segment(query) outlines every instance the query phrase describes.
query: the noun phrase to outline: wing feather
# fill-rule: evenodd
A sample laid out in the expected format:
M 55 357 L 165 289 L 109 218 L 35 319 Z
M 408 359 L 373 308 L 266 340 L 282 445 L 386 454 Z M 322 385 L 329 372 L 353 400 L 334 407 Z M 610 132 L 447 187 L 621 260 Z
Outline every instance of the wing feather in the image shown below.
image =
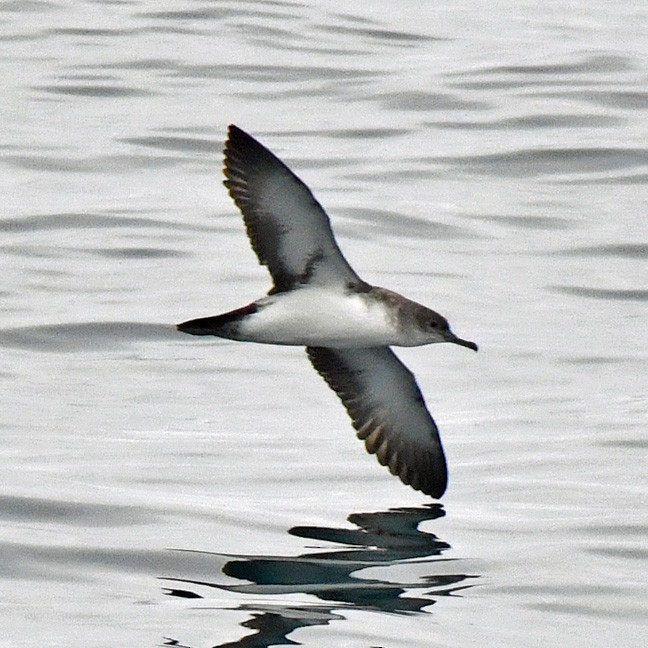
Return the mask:
M 447 485 L 447 470 L 445 458 L 437 427 L 425 406 L 424 400 L 413 375 L 388 347 L 338 349 L 319 347 L 307 347 L 307 354 L 313 366 L 340 398 L 350 416 L 359 438 L 364 440 L 367 451 L 376 456 L 380 464 L 385 466 L 404 483 L 435 498 L 442 497 Z
M 249 238 L 260 263 L 268 267 L 274 283 L 272 293 L 290 290 L 298 285 L 307 283 L 349 285 L 360 288 L 365 285 L 345 259 L 336 243 L 328 217 L 307 186 L 280 160 L 251 136 L 236 126 L 230 124 L 225 149 L 225 186 L 242 213 Z

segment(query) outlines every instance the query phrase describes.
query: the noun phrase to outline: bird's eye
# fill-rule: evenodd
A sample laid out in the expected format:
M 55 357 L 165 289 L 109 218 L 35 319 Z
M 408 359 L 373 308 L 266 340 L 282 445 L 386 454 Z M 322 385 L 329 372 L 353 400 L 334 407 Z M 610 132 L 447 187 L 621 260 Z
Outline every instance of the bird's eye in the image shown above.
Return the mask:
M 436 328 L 438 326 L 438 322 L 434 321 L 431 321 L 429 324 L 431 328 Z

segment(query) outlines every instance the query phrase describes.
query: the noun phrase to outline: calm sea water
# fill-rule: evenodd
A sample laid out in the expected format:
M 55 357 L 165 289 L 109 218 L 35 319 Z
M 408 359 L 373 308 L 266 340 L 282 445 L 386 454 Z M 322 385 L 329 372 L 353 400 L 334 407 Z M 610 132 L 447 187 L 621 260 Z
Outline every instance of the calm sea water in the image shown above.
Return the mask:
M 0 8 L 1 135 L 0 295 L 2 300 L 0 392 L 0 646 L 338 646 L 361 647 L 498 646 L 640 647 L 648 640 L 647 392 L 648 208 L 648 6 L 639 2 L 364 2 L 355 8 L 336 2 L 4 2 Z M 364 452 L 335 396 L 310 367 L 303 351 L 192 338 L 175 333 L 173 323 L 234 308 L 261 296 L 271 283 L 250 249 L 239 216 L 221 184 L 221 144 L 230 121 L 250 131 L 291 164 L 326 206 L 346 257 L 367 281 L 393 288 L 444 313 L 460 336 L 479 342 L 479 354 L 446 345 L 398 351 L 414 372 L 443 434 L 452 482 L 441 506 L 403 486 Z

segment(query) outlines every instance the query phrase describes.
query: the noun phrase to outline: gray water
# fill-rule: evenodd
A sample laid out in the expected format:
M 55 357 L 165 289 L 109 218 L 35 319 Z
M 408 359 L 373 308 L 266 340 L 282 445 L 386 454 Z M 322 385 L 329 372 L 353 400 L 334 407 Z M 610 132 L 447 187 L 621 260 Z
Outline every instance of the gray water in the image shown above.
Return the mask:
M 357 647 L 499 646 L 640 647 L 648 639 L 648 479 L 646 306 L 648 301 L 648 6 L 643 2 L 362 2 L 356 8 L 337 2 L 53 2 L 20 0 L 0 5 L 1 134 L 0 296 L 2 300 L 0 391 L 0 646 L 262 646 L 286 644 Z M 181 336 L 173 323 L 234 308 L 261 296 L 271 283 L 250 249 L 240 218 L 221 184 L 221 148 L 230 121 L 248 130 L 289 163 L 329 211 L 342 249 L 364 280 L 400 291 L 446 315 L 458 335 L 479 342 L 479 354 L 446 344 L 398 351 L 417 378 L 441 430 L 450 466 L 450 488 L 440 505 L 402 485 L 365 453 L 336 397 L 310 367 L 303 351 Z

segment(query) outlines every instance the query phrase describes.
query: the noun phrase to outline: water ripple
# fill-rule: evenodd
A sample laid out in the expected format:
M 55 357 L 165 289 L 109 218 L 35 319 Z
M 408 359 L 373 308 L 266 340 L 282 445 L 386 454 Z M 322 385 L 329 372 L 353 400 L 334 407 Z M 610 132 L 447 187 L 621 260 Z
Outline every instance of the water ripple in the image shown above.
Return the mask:
M 119 141 L 131 144 L 155 148 L 163 150 L 167 150 L 208 153 L 215 156 L 220 153 L 222 146 L 220 141 L 203 138 L 196 138 L 165 136 L 145 136 L 141 137 L 119 139 Z
M 565 286 L 553 285 L 548 287 L 552 291 L 583 297 L 616 301 L 648 301 L 648 289 L 603 289 L 575 286 Z
M 605 244 L 594 246 L 576 247 L 561 251 L 561 254 L 568 256 L 599 257 L 615 257 L 629 259 L 640 259 L 644 261 L 648 259 L 648 242 L 644 243 L 631 243 Z
M 469 173 L 515 177 L 528 177 L 542 175 L 597 173 L 616 170 L 627 169 L 648 165 L 648 149 L 636 148 L 591 147 L 593 148 L 566 148 L 524 149 L 502 153 L 487 154 L 467 156 L 449 156 L 416 158 L 418 162 L 446 163 Z
M 166 340 L 170 341 L 177 340 L 177 333 L 173 325 L 135 322 L 82 322 L 74 323 L 28 326 L 0 330 L 0 342 L 3 346 L 58 353 L 101 351 L 108 349 L 124 349 L 137 342 Z
M 15 233 L 55 230 L 83 229 L 124 228 L 132 227 L 141 228 L 168 228 L 176 230 L 196 229 L 192 226 L 178 222 L 170 222 L 158 219 L 133 216 L 124 216 L 117 213 L 82 213 L 68 212 L 65 213 L 42 214 L 0 219 L 0 232 Z
M 26 524 L 43 523 L 59 523 L 84 527 L 121 527 L 156 522 L 160 516 L 147 510 L 132 506 L 97 504 L 52 499 L 4 495 L 0 495 L 0 519 L 6 522 Z
M 512 130 L 516 132 L 520 130 L 551 129 L 592 128 L 600 128 L 618 125 L 625 120 L 610 115 L 584 114 L 575 115 L 569 114 L 536 114 L 517 117 L 502 118 L 490 121 L 445 121 L 429 122 L 428 125 L 441 128 L 460 130 L 481 130 L 485 131 L 496 130 Z
M 152 96 L 155 94 L 153 91 L 130 87 L 104 84 L 100 85 L 90 84 L 84 85 L 49 85 L 33 86 L 33 90 L 56 94 L 104 98 L 131 97 L 139 97 Z

